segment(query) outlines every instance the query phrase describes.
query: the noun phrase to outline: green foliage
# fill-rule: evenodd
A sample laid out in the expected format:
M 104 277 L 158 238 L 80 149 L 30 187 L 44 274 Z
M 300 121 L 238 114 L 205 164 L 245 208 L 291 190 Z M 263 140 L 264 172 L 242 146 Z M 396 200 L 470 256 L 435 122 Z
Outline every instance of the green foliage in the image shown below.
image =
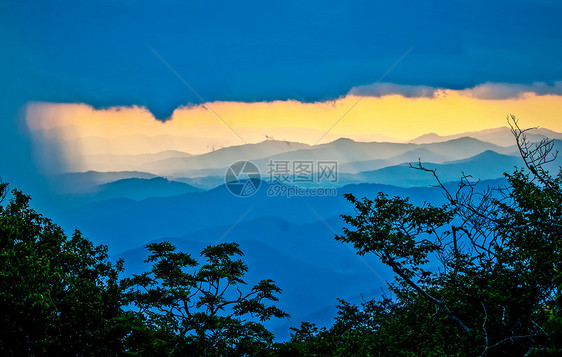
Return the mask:
M 396 265 L 402 267 L 406 275 L 411 276 L 421 270 L 421 265 L 427 263 L 429 254 L 434 253 L 441 247 L 427 239 L 419 239 L 422 234 L 432 234 L 440 227 L 450 222 L 452 218 L 452 212 L 445 207 L 440 208 L 429 205 L 422 207 L 415 207 L 406 199 L 395 197 L 391 199 L 383 193 L 379 193 L 373 201 L 366 198 L 359 200 L 349 193 L 344 195 L 353 205 L 357 213 L 355 217 L 343 215 L 344 221 L 356 229 L 352 230 L 344 227 L 344 235 L 335 238 L 340 241 L 353 244 L 359 254 L 373 253 L 384 263 L 392 266 Z
M 122 262 L 112 265 L 108 260 L 106 247 L 95 246 L 77 231 L 68 239 L 62 229 L 29 208 L 29 197 L 15 189 L 7 206 L 0 205 L 0 304 L 2 308 L 0 314 L 0 353 L 5 356 L 14 355 L 118 355 L 123 351 L 123 339 L 128 330 L 123 325 L 124 317 L 121 307 L 122 298 L 117 274 L 122 270 Z M 0 182 L 0 204 L 8 195 L 8 185 Z
M 204 261 L 202 265 L 187 253 L 177 252 L 169 242 L 148 244 L 147 248 L 151 252 L 146 262 L 152 263 L 152 270 L 127 280 L 130 301 L 138 308 L 139 314 L 153 329 L 160 332 L 162 342 L 155 351 L 152 346 L 145 346 L 146 350 L 168 355 L 186 355 L 186 354 L 215 356 L 238 355 L 257 355 L 272 347 L 273 335 L 258 321 L 264 321 L 273 317 L 280 318 L 289 316 L 274 306 L 268 305 L 266 301 L 278 301 L 276 294 L 282 290 L 270 280 L 261 281 L 246 292 L 240 287 L 246 284 L 243 279 L 248 268 L 237 256 L 243 256 L 237 243 L 225 243 L 205 248 L 200 254 Z
M 153 264 L 150 271 L 132 278 L 120 280 L 119 276 L 123 271 L 123 262 L 109 263 L 107 247 L 94 245 L 77 231 L 68 238 L 62 229 L 30 208 L 30 197 L 14 189 L 7 206 L 0 205 L 0 314 L 0 352 L 1 356 L 24 355 L 82 355 L 109 356 L 133 355 L 137 356 L 186 355 L 253 355 L 264 354 L 272 347 L 273 335 L 260 323 L 273 317 L 281 318 L 289 315 L 267 302 L 276 301 L 281 289 L 270 280 L 264 280 L 249 289 L 242 288 L 247 267 L 238 257 L 243 255 L 237 244 L 233 243 L 209 246 L 200 253 L 205 262 L 201 265 L 187 253 L 179 252 L 168 242 L 156 243 L 147 246 L 150 253 L 147 263 Z M 0 204 L 8 197 L 8 185 L 0 182 Z
M 434 170 L 425 169 L 420 163 L 416 168 L 433 174 L 448 199 L 448 204 L 438 207 L 427 205 L 416 207 L 406 199 L 380 194 L 373 199 L 358 199 L 352 195 L 345 195 L 357 212 L 352 216 L 342 216 L 348 225 L 336 239 L 353 245 L 359 254 L 374 254 L 396 274 L 396 280 L 389 284 L 389 296 L 363 302 L 359 307 L 340 300 L 338 315 L 330 328 L 317 328 L 314 324 L 304 323 L 293 332 L 291 341 L 278 349 L 281 355 L 444 356 L 460 356 L 485 355 L 489 356 L 560 355 L 562 328 L 560 288 L 561 278 L 557 271 L 562 260 L 562 173 L 553 177 L 545 167 L 551 160 L 552 141 L 529 143 L 513 118 L 513 133 L 527 168 L 507 175 L 508 187 L 479 191 L 469 177 L 463 177 L 457 192 L 449 192 Z
M 562 274 L 559 270 L 555 270 L 557 274 L 553 281 L 558 285 L 558 294 L 556 299 L 556 303 L 552 306 L 547 306 L 545 310 L 548 316 L 546 323 L 544 324 L 544 328 L 551 338 L 552 345 L 551 346 L 535 350 L 533 356 L 542 357 L 558 356 L 562 355 Z

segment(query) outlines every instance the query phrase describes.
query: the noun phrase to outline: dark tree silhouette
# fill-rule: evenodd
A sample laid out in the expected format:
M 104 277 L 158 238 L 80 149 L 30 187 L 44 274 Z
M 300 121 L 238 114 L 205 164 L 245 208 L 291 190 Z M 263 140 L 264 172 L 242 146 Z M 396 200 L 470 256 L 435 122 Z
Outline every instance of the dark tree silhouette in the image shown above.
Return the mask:
M 450 191 L 451 185 L 442 183 L 436 170 L 425 168 L 421 162 L 411 167 L 432 174 L 447 199 L 447 204 L 437 207 L 426 204 L 420 207 L 414 206 L 406 199 L 380 194 L 373 199 L 345 195 L 355 209 L 356 215 L 343 217 L 348 225 L 336 239 L 353 245 L 359 254 L 374 254 L 396 274 L 396 280 L 389 284 L 391 295 L 355 306 L 340 300 L 339 312 L 333 327 L 320 329 L 308 323 L 295 330 L 291 342 L 283 346 L 283 350 L 306 354 L 333 355 L 486 355 L 519 356 L 557 351 L 556 336 L 560 336 L 560 321 L 559 290 L 555 281 L 562 264 L 562 170 L 554 177 L 552 163 L 556 157 L 551 139 L 535 143 L 529 142 L 514 116 L 508 119 L 525 166 L 506 175 L 508 186 L 482 189 L 469 175 L 463 175 L 456 191 Z
M 266 302 L 277 301 L 277 294 L 282 290 L 270 280 L 264 280 L 249 289 L 242 288 L 247 267 L 238 257 L 243 254 L 235 242 L 206 247 L 200 254 L 206 260 L 202 266 L 187 253 L 178 252 L 167 242 L 147 245 L 151 253 L 147 262 L 152 263 L 152 270 L 144 274 L 120 281 L 119 275 L 123 272 L 123 260 L 113 264 L 109 261 L 106 246 L 96 246 L 77 231 L 68 238 L 61 228 L 29 207 L 30 197 L 15 189 L 10 196 L 7 184 L 0 182 L 0 307 L 0 352 L 1 356 L 24 355 L 73 355 L 110 356 L 133 355 L 253 355 L 266 353 L 272 348 L 273 335 L 260 323 L 273 317 L 280 318 L 289 315 Z M 10 199 L 7 205 L 2 205 L 9 195 Z
M 264 280 L 244 292 L 241 287 L 246 284 L 243 278 L 248 269 L 242 260 L 235 258 L 243 255 L 237 243 L 225 243 L 205 248 L 201 253 L 201 257 L 205 259 L 205 264 L 201 265 L 187 253 L 179 252 L 168 242 L 148 244 L 150 255 L 146 262 L 152 263 L 152 270 L 127 281 L 130 301 L 134 304 L 145 321 L 156 329 L 165 333 L 166 344 L 162 347 L 166 354 L 179 355 L 256 355 L 272 346 L 273 336 L 260 322 L 273 318 L 287 317 L 287 314 L 274 306 L 265 304 L 269 301 L 278 301 L 276 294 L 282 290 L 270 280 Z
M 95 246 L 77 231 L 71 237 L 67 237 L 62 229 L 30 208 L 29 203 L 30 197 L 17 190 L 13 190 L 8 205 L 2 205 L 9 194 L 7 184 L 0 182 L 0 307 L 0 352 L 3 356 L 16 355 L 121 355 L 124 350 L 124 339 L 128 332 L 127 317 L 121 308 L 123 296 L 119 285 L 118 274 L 122 269 L 122 263 L 112 264 L 108 261 L 107 248 L 103 246 Z

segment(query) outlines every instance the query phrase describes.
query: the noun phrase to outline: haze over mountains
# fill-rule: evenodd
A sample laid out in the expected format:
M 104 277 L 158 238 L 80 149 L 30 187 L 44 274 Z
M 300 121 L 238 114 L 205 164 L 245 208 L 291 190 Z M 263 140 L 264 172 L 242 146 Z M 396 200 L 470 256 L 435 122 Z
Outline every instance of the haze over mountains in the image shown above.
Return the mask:
M 226 168 L 234 162 L 240 160 L 251 160 L 259 167 L 262 174 L 267 173 L 270 160 L 329 160 L 338 161 L 338 172 L 355 174 L 364 171 L 371 171 L 408 162 L 422 161 L 440 164 L 449 161 L 465 159 L 488 150 L 509 156 L 517 153 L 509 129 L 505 127 L 470 133 L 463 133 L 447 137 L 439 137 L 433 134 L 429 134 L 406 143 L 376 142 L 358 142 L 348 139 L 339 139 L 330 143 L 311 146 L 306 144 L 282 141 L 270 140 L 255 144 L 248 144 L 229 147 L 198 155 L 175 150 L 166 150 L 158 153 L 116 154 L 93 155 L 73 158 L 71 160 L 79 163 L 82 172 L 91 171 L 109 172 L 124 171 L 133 171 L 160 176 L 164 176 L 205 189 L 215 187 L 221 180 L 213 179 L 202 180 L 201 178 L 223 176 Z M 548 135 L 553 138 L 562 138 L 562 135 L 543 128 L 528 134 L 530 140 L 540 140 Z
M 355 157 L 355 161 L 364 161 L 376 158 L 378 159 L 401 155 L 408 151 L 414 151 L 422 149 L 414 144 L 425 144 L 440 143 L 465 137 L 473 138 L 500 146 L 513 146 L 513 139 L 508 128 L 505 127 L 478 132 L 464 133 L 443 137 L 433 134 L 424 135 L 409 142 L 383 141 L 359 141 L 356 148 L 350 148 L 351 152 L 339 152 L 345 145 L 341 139 L 325 144 L 311 146 L 306 144 L 277 140 L 269 140 L 255 144 L 231 146 L 215 150 L 218 145 L 210 145 L 206 154 L 195 155 L 182 149 L 182 144 L 205 139 L 201 138 L 175 137 L 168 135 L 132 135 L 121 137 L 115 142 L 110 142 L 107 138 L 85 137 L 74 139 L 70 142 L 54 140 L 58 137 L 65 137 L 60 133 L 50 133 L 55 129 L 47 130 L 41 134 L 47 141 L 42 144 L 51 146 L 62 145 L 58 150 L 65 153 L 66 166 L 62 170 L 79 172 L 92 171 L 137 171 L 148 172 L 159 175 L 188 176 L 208 176 L 210 169 L 223 168 L 231 164 L 233 159 L 243 157 L 247 159 L 256 160 L 298 150 L 311 149 L 317 152 L 309 155 L 314 156 L 322 152 L 329 153 L 329 146 L 336 146 L 337 155 L 332 157 L 348 161 L 347 156 L 365 153 L 365 144 L 379 144 L 376 148 L 378 155 L 369 150 L 369 157 Z M 528 135 L 532 140 L 548 136 L 552 138 L 562 138 L 561 134 L 544 129 L 540 129 Z M 426 161 L 437 162 L 444 159 L 431 157 L 434 152 L 425 152 Z M 445 159 L 451 160 L 463 158 L 452 155 Z M 401 163 L 399 156 L 391 163 Z M 370 170 L 378 167 L 369 167 Z
M 512 146 L 514 143 L 513 135 L 509 127 L 501 127 L 499 128 L 489 129 L 481 131 L 468 132 L 452 135 L 444 136 L 440 136 L 434 133 L 426 134 L 409 141 L 409 142 L 418 144 L 431 143 L 453 140 L 462 137 L 470 137 L 478 139 L 478 140 L 490 142 L 500 146 Z M 539 141 L 545 138 L 556 139 L 562 139 L 562 134 L 545 128 L 537 128 L 527 133 L 528 139 L 532 141 Z
M 312 317 L 321 324 L 328 324 L 335 313 L 336 298 L 360 299 L 359 293 L 367 291 L 374 296 L 380 293 L 391 273 L 372 257 L 358 258 L 349 247 L 332 239 L 345 225 L 339 214 L 351 214 L 354 210 L 342 195 L 350 192 L 359 197 L 374 197 L 378 192 L 410 198 L 415 204 L 444 202 L 444 196 L 430 173 L 410 168 L 410 164 L 422 163 L 426 168 L 435 169 L 441 180 L 452 192 L 458 188 L 458 180 L 464 176 L 474 182 L 480 181 L 478 189 L 503 186 L 506 182 L 503 174 L 523 165 L 513 141 L 506 140 L 507 127 L 485 131 L 445 137 L 426 135 L 406 143 L 376 142 L 358 142 L 343 138 L 330 143 L 311 146 L 306 144 L 273 140 L 224 148 L 199 155 L 170 150 L 154 153 L 99 155 L 88 159 L 84 172 L 68 172 L 54 176 L 52 190 L 57 194 L 50 215 L 68 231 L 77 227 L 96 243 L 107 244 L 114 257 L 125 257 L 128 274 L 141 272 L 146 254 L 144 246 L 151 241 L 170 240 L 179 247 L 195 254 L 206 245 L 234 241 L 239 242 L 246 255 L 245 260 L 250 267 L 249 281 L 266 277 L 274 279 L 283 289 L 280 305 L 292 314 L 292 319 L 275 323 L 271 326 L 281 339 L 288 337 L 288 328 Z M 256 193 L 248 197 L 238 197 L 230 193 L 225 184 L 225 172 L 228 166 L 239 160 L 250 160 L 260 169 L 262 182 Z M 292 162 L 337 161 L 337 181 L 298 183 L 292 181 Z M 277 184 L 269 181 L 270 162 L 288 162 L 289 181 L 282 183 L 288 189 L 292 187 L 336 189 L 320 195 L 271 195 L 270 188 Z M 555 149 L 562 149 L 562 134 L 543 129 L 529 134 L 530 139 L 536 141 L 548 136 L 554 138 Z M 556 169 L 562 161 L 558 159 L 549 166 Z M 93 169 L 103 167 L 112 168 L 104 173 Z

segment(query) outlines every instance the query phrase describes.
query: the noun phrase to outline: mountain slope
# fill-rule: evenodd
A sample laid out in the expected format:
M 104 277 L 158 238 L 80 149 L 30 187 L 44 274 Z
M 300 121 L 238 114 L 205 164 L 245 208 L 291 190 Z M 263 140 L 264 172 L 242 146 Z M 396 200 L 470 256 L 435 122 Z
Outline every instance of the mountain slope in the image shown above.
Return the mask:
M 84 155 L 72 161 L 79 162 L 82 167 L 97 171 L 119 171 L 136 170 L 138 167 L 150 162 L 175 158 L 181 158 L 192 157 L 193 155 L 182 151 L 172 150 L 161 151 L 163 152 L 138 154 L 126 155 L 110 154 L 100 155 Z
M 282 153 L 310 147 L 308 145 L 299 143 L 283 141 L 268 140 L 255 144 L 248 144 L 224 148 L 204 154 L 187 158 L 173 158 L 155 161 L 138 166 L 139 170 L 155 173 L 166 176 L 185 176 L 186 173 L 197 170 L 206 169 L 222 169 L 227 167 L 236 161 L 245 160 L 254 160 Z
M 94 196 L 96 200 L 104 200 L 116 198 L 126 198 L 134 200 L 141 200 L 156 197 L 162 197 L 178 195 L 187 193 L 200 192 L 201 190 L 185 183 L 170 181 L 161 177 L 151 178 L 153 179 L 131 178 L 108 183 L 98 186 Z
M 362 162 L 374 160 L 390 160 L 394 164 L 406 161 L 416 161 L 420 157 L 425 161 L 434 161 L 455 160 L 469 157 L 487 150 L 493 150 L 505 154 L 513 152 L 514 148 L 504 148 L 490 143 L 467 137 L 462 137 L 451 141 L 427 144 L 368 142 L 356 142 L 350 139 L 342 138 L 330 143 L 318 145 L 311 147 L 305 144 L 269 140 L 256 144 L 249 144 L 225 148 L 201 155 L 184 158 L 170 158 L 139 165 L 136 170 L 148 172 L 162 176 L 187 177 L 220 176 L 224 174 L 225 169 L 233 163 L 240 160 L 251 160 L 258 166 L 264 175 L 267 174 L 269 161 L 299 161 L 306 160 L 318 161 L 322 160 L 337 161 L 340 165 L 356 161 L 360 157 Z M 351 164 L 351 172 L 356 171 Z M 371 169 L 378 166 L 367 166 Z
M 365 142 L 358 142 L 348 139 L 341 139 L 331 143 L 314 146 L 308 149 L 292 151 L 253 161 L 260 169 L 263 175 L 268 172 L 268 162 L 273 161 L 283 161 L 287 162 L 302 161 L 336 161 L 339 167 L 343 166 L 342 173 L 356 171 L 356 167 L 366 167 L 370 169 L 405 162 L 417 162 L 419 157 L 426 162 L 464 159 L 478 154 L 487 150 L 492 150 L 504 154 L 514 153 L 515 148 L 505 148 L 489 143 L 470 138 L 460 138 L 446 142 L 420 145 L 416 144 Z M 360 157 L 362 161 L 355 161 Z
M 287 197 L 282 195 L 268 196 L 269 185 L 264 182 L 257 193 L 252 196 L 244 198 L 233 196 L 223 185 L 209 191 L 191 193 L 182 195 L 135 201 L 127 199 L 115 199 L 90 203 L 58 213 L 55 218 L 67 231 L 79 226 L 86 236 L 90 237 L 97 243 L 108 244 L 112 252 L 123 250 L 135 246 L 144 244 L 153 239 L 165 236 L 178 236 L 219 225 L 234 225 L 238 222 L 256 219 L 260 217 L 273 216 L 289 221 L 302 224 L 317 221 L 320 216 L 324 218 L 353 213 L 353 209 L 342 195 L 346 193 L 353 193 L 359 197 L 373 197 L 380 192 L 412 198 L 412 202 L 420 204 L 427 200 L 437 204 L 444 201 L 439 189 L 431 187 L 403 188 L 388 185 L 372 184 L 349 185 L 337 189 L 336 196 L 309 196 Z
M 439 164 L 427 163 L 422 163 L 423 166 L 430 169 L 435 169 L 437 174 L 442 182 L 458 181 L 465 175 L 470 175 L 472 180 L 485 180 L 494 179 L 502 177 L 504 172 L 512 173 L 516 166 L 520 167 L 524 164 L 521 159 L 515 156 L 502 155 L 492 151 L 486 151 L 471 158 Z M 373 183 L 388 184 L 405 187 L 420 186 L 425 186 L 435 184 L 435 179 L 430 173 L 418 170 L 415 170 L 404 164 L 367 172 L 361 172 L 353 176 L 353 180 Z
M 446 161 L 447 157 L 443 155 L 438 154 L 426 148 L 418 148 L 390 158 L 389 157 L 388 161 L 398 164 L 409 162 L 418 162 L 419 159 L 423 162 L 440 163 Z
M 316 321 L 321 325 L 329 324 L 336 311 L 337 298 L 346 298 L 385 286 L 385 279 L 390 280 L 391 272 L 373 257 L 367 257 L 365 261 L 356 256 L 353 250 L 333 239 L 333 233 L 327 229 L 319 222 L 310 226 L 299 226 L 274 219 L 263 219 L 259 222 L 253 221 L 235 227 L 221 242 L 238 242 L 244 254 L 243 260 L 250 267 L 245 280 L 249 285 L 266 278 L 274 280 L 283 290 L 277 305 L 291 314 L 290 320 L 275 320 L 267 322 L 268 327 L 276 330 L 278 340 L 289 337 L 289 326 L 297 327 L 312 311 L 324 310 Z M 167 238 L 158 240 L 168 240 L 179 249 L 191 253 L 195 258 L 206 245 L 219 243 L 215 239 L 230 227 L 217 227 L 212 229 L 177 238 Z M 290 253 L 293 243 L 287 244 L 283 239 L 298 230 L 302 230 L 302 233 L 320 230 L 313 242 L 320 248 L 322 244 L 329 244 L 332 248 L 328 251 L 324 250 L 319 252 L 311 246 L 307 251 L 309 256 L 315 256 L 325 263 L 321 266 Z M 143 262 L 147 255 L 146 249 L 139 247 L 115 256 L 125 258 L 126 274 L 137 274 L 145 271 L 147 266 Z M 259 239 L 270 233 L 278 242 L 277 246 L 269 244 Z M 345 265 L 346 269 L 339 269 L 337 265 Z M 287 230 L 279 229 L 279 225 L 283 226 Z M 370 268 L 376 270 L 376 274 L 372 273 Z M 364 265 L 368 260 L 369 268 Z M 333 260 L 334 265 L 327 264 Z M 301 239 L 306 235 L 300 234 Z
M 130 178 L 150 179 L 156 177 L 156 175 L 144 172 L 132 171 L 104 172 L 92 171 L 88 171 L 86 172 L 71 172 L 58 175 L 51 177 L 50 180 L 53 190 L 56 192 L 68 194 L 69 193 L 84 193 L 96 191 L 97 186 L 107 183 Z
M 505 147 L 511 146 L 515 144 L 515 140 L 509 127 L 499 127 L 501 128 L 496 128 L 479 131 L 467 132 L 445 136 L 441 136 L 434 133 L 425 134 L 409 141 L 409 143 L 422 144 L 442 142 L 464 137 L 469 137 L 488 142 Z M 562 139 L 562 134 L 545 128 L 538 128 L 525 133 L 530 141 L 539 141 L 545 138 L 556 139 Z

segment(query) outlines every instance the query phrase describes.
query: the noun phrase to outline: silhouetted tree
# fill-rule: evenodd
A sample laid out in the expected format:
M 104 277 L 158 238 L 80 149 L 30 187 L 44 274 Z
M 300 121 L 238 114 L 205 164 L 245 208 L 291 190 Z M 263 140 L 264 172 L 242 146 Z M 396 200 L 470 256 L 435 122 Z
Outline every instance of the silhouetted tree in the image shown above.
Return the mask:
M 123 342 L 128 329 L 122 306 L 123 297 L 117 276 L 122 269 L 122 263 L 112 264 L 108 261 L 107 248 L 103 246 L 95 246 L 77 231 L 71 237 L 67 237 L 61 228 L 29 207 L 30 197 L 17 190 L 13 190 L 8 205 L 2 205 L 9 194 L 7 183 L 0 183 L 0 354 L 4 356 L 15 355 L 121 355 L 124 350 Z
M 123 272 L 123 261 L 112 264 L 109 260 L 106 246 L 96 246 L 77 231 L 68 238 L 61 228 L 29 207 L 30 197 L 17 190 L 13 190 L 8 205 L 1 205 L 9 195 L 7 183 L 0 184 L 0 356 L 27 355 L 79 356 L 164 355 L 254 355 L 267 353 L 272 346 L 273 336 L 261 322 L 274 317 L 281 318 L 289 315 L 274 306 L 267 305 L 267 301 L 277 301 L 277 295 L 281 290 L 270 280 L 263 280 L 244 293 L 242 287 L 247 267 L 240 259 L 233 258 L 243 254 L 236 243 L 227 243 L 208 247 L 200 253 L 206 261 L 202 266 L 187 253 L 178 252 L 167 242 L 151 244 L 147 246 L 151 254 L 147 261 L 152 264 L 152 271 L 120 281 L 119 275 Z
M 296 329 L 290 342 L 280 348 L 280 352 L 307 355 L 403 355 L 407 356 L 468 355 L 521 356 L 526 354 L 559 353 L 561 324 L 559 289 L 555 280 L 562 265 L 562 170 L 554 177 L 547 167 L 556 157 L 551 139 L 531 144 L 513 116 L 509 120 L 525 167 L 506 175 L 507 187 L 480 189 L 470 176 L 463 176 L 456 192 L 452 192 L 439 180 L 438 171 L 426 168 L 420 163 L 413 167 L 433 175 L 447 198 L 448 203 L 437 207 L 431 205 L 415 206 L 407 199 L 379 194 L 373 199 L 345 195 L 355 208 L 356 215 L 343 216 L 348 226 L 337 240 L 352 244 L 360 255 L 373 254 L 394 271 L 397 279 L 389 284 L 391 295 L 355 306 L 340 300 L 339 312 L 333 327 L 320 329 L 307 323 Z
M 237 243 L 225 243 L 205 248 L 200 255 L 206 261 L 202 266 L 187 253 L 179 252 L 168 242 L 148 244 L 150 255 L 145 262 L 152 263 L 152 270 L 144 274 L 135 276 L 128 281 L 130 301 L 138 308 L 139 313 L 148 324 L 161 333 L 163 344 L 159 346 L 161 353 L 172 355 L 200 355 L 215 356 L 264 354 L 272 345 L 273 335 L 259 322 L 274 318 L 288 317 L 286 313 L 266 302 L 278 300 L 276 294 L 282 290 L 270 280 L 263 280 L 244 293 L 241 286 L 246 284 L 243 279 L 248 268 L 237 256 L 243 256 Z

